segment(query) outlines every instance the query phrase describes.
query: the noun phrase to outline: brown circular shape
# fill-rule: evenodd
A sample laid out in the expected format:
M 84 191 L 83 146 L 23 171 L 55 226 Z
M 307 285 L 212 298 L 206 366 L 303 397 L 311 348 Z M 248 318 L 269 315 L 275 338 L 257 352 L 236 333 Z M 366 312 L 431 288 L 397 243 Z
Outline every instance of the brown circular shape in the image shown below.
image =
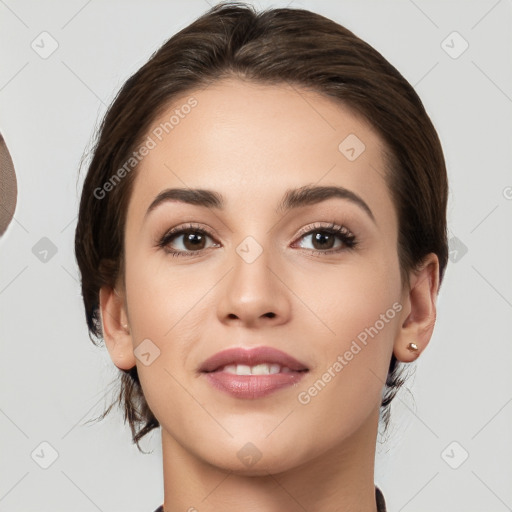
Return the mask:
M 4 233 L 13 217 L 15 211 L 17 200 L 17 182 L 13 163 L 6 144 L 2 135 L 0 133 L 0 237 Z

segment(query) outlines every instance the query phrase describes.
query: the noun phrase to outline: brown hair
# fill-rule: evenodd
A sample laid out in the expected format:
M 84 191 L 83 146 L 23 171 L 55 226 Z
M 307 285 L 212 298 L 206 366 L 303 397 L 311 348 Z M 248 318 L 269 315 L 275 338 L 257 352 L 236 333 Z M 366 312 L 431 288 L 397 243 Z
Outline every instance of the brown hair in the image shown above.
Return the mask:
M 117 279 L 123 277 L 123 246 L 125 218 L 135 172 L 129 172 L 102 198 L 97 192 L 131 156 L 157 116 L 179 95 L 226 77 L 236 77 L 267 84 L 288 83 L 329 96 L 365 118 L 379 133 L 386 145 L 387 181 L 397 211 L 399 223 L 398 252 L 403 282 L 407 282 L 407 272 L 418 267 L 427 253 L 434 252 L 439 258 L 441 283 L 447 262 L 446 209 L 448 186 L 444 159 L 440 141 L 418 95 L 400 73 L 375 49 L 342 26 L 327 18 L 307 10 L 283 8 L 269 9 L 258 13 L 252 6 L 237 2 L 217 4 L 195 21 L 169 39 L 122 87 L 105 116 L 99 129 L 83 188 L 75 237 L 75 252 L 81 274 L 81 284 L 87 322 L 91 340 L 102 339 L 101 322 L 99 314 L 99 289 L 104 286 L 114 287 Z M 124 417 L 130 426 L 135 444 L 159 424 L 146 402 L 140 384 L 136 367 L 122 371 L 119 395 L 102 416 L 108 414 L 115 403 L 124 406 Z M 402 366 L 392 355 L 381 410 L 386 428 L 389 422 L 389 405 L 404 381 Z

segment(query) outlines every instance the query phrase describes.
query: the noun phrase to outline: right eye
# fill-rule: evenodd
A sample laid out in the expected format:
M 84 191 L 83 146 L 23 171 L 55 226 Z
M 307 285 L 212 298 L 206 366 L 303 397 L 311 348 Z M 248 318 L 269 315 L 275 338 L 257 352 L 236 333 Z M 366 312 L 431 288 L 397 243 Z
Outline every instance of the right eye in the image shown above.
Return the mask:
M 206 245 L 208 239 L 212 240 L 211 236 L 205 229 L 190 224 L 190 226 L 174 228 L 165 234 L 158 243 L 158 246 L 177 257 L 185 256 L 189 256 L 207 249 Z M 219 244 L 213 243 L 210 247 L 220 246 Z

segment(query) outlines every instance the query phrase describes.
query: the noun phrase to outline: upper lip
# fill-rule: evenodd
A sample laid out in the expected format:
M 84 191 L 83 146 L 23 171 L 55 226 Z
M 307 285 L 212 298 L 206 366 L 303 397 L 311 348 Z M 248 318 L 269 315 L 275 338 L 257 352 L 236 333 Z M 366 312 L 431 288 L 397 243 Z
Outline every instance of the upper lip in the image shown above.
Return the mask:
M 239 347 L 230 348 L 217 353 L 204 361 L 199 370 L 201 372 L 212 372 L 226 365 L 244 365 L 253 366 L 264 363 L 273 364 L 278 364 L 293 371 L 301 371 L 308 370 L 306 365 L 284 352 L 271 347 L 264 346 L 250 349 L 246 349 Z

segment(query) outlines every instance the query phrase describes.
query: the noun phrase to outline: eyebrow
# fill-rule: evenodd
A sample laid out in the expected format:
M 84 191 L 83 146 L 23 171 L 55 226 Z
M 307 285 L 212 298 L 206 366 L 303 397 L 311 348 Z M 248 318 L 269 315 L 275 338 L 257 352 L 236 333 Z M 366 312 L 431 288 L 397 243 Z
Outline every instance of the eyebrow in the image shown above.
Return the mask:
M 290 210 L 319 203 L 332 198 L 339 198 L 347 200 L 351 202 L 363 210 L 371 219 L 375 224 L 375 218 L 370 208 L 367 204 L 360 196 L 349 190 L 343 187 L 335 186 L 315 186 L 308 185 L 294 189 L 290 189 L 286 191 L 276 210 L 279 213 L 284 213 Z M 164 190 L 158 194 L 147 209 L 145 216 L 158 207 L 161 203 L 176 201 L 193 205 L 205 207 L 209 209 L 221 210 L 225 207 L 226 202 L 222 194 L 211 190 L 203 189 L 181 188 L 170 188 Z

